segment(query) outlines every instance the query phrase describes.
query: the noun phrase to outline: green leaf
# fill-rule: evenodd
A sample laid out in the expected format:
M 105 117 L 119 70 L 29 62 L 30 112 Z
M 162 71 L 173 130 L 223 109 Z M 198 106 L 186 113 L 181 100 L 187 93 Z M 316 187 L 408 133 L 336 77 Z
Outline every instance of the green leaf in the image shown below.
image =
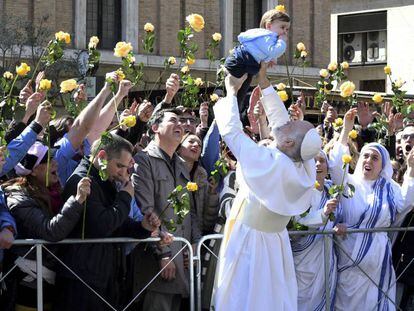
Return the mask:
M 347 183 L 348 187 L 348 195 L 351 199 L 354 196 L 355 192 L 355 186 L 353 184 Z
M 185 41 L 185 30 L 179 30 L 177 34 L 177 38 L 180 43 L 184 41 Z

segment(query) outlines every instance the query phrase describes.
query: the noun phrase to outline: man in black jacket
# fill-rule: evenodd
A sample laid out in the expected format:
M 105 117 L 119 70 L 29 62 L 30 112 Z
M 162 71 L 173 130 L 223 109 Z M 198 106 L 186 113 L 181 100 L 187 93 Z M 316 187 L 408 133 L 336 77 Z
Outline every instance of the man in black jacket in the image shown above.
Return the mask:
M 133 163 L 132 156 L 132 145 L 124 139 L 114 134 L 110 138 L 102 141 L 98 140 L 92 147 L 91 154 L 96 156 L 89 159 L 83 159 L 67 182 L 63 194 L 65 200 L 76 192 L 76 186 L 80 179 L 87 176 L 90 167 L 91 192 L 86 202 L 84 215 L 79 221 L 68 238 L 83 238 L 87 239 L 126 236 L 137 238 L 146 238 L 151 236 L 151 232 L 157 230 L 160 224 L 158 218 L 153 214 L 147 214 L 142 222 L 135 221 L 128 217 L 131 201 L 134 191 L 128 172 Z M 108 243 L 93 243 L 68 245 L 62 249 L 61 258 L 74 272 L 111 304 L 116 304 L 117 290 L 115 280 L 118 268 L 117 259 L 124 257 L 124 252 L 119 246 Z M 107 305 L 93 293 L 65 268 L 61 267 L 58 272 L 55 310 L 106 310 Z M 106 170 L 107 180 L 103 181 L 98 172 Z

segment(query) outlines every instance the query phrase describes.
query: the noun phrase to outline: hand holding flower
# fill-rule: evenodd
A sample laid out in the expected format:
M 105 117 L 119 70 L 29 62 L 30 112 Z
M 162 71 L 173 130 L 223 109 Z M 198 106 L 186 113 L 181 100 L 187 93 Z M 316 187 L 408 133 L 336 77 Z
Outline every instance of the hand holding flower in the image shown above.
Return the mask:
M 323 209 L 324 215 L 327 217 L 336 210 L 338 203 L 338 199 L 334 198 L 327 201 Z

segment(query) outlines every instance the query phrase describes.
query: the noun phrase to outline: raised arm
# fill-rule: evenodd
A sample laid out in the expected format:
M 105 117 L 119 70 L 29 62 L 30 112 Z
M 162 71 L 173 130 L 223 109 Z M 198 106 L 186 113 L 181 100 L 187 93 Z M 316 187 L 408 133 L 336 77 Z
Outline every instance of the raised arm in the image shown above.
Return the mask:
M 260 70 L 258 74 L 258 79 L 260 88 L 262 94 L 261 101 L 269 122 L 269 126 L 274 129 L 283 125 L 289 121 L 289 116 L 286 108 L 283 102 L 277 94 L 275 90 L 271 85 L 266 75 L 267 64 L 262 61 Z
M 342 130 L 338 142 L 334 143 L 334 148 L 330 152 L 329 157 L 330 161 L 329 170 L 332 180 L 336 184 L 340 184 L 342 179 L 343 171 L 342 165 L 343 167 L 342 157 L 345 155 L 349 155 L 350 153 L 348 145 L 348 137 L 349 133 L 353 128 L 357 112 L 357 108 L 352 108 L 348 110 L 344 117 L 344 122 Z M 347 180 L 349 176 L 345 176 L 345 180 Z M 348 166 L 346 169 L 348 170 Z
M 100 137 L 101 133 L 107 129 L 111 123 L 119 105 L 123 99 L 123 98 L 127 96 L 129 91 L 132 87 L 132 83 L 128 80 L 123 80 L 119 82 L 119 87 L 117 92 L 103 109 L 99 112 L 99 116 L 97 120 L 94 124 L 90 132 L 88 133 L 87 138 L 91 144 Z
M 96 97 L 90 102 L 86 108 L 82 110 L 78 117 L 75 120 L 71 129 L 68 133 L 68 139 L 72 145 L 73 149 L 77 150 L 81 145 L 83 141 L 89 133 L 97 120 L 106 99 L 111 92 L 109 83 L 105 82 L 104 86 Z

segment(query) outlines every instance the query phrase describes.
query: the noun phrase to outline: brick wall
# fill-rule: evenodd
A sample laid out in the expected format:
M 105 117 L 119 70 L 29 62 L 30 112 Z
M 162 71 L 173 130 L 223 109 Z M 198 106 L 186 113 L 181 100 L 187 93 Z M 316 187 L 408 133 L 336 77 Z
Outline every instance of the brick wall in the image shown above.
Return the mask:
M 177 41 L 177 32 L 184 24 L 185 17 L 192 13 L 198 13 L 204 16 L 206 24 L 203 32 L 195 34 L 194 39 L 200 47 L 196 55 L 197 58 L 204 58 L 206 49 L 211 39 L 211 35 L 215 32 L 223 33 L 220 23 L 224 12 L 220 12 L 220 0 L 199 1 L 195 0 L 139 0 L 139 11 L 137 21 L 139 25 L 139 53 L 143 53 L 141 41 L 144 33 L 143 28 L 146 22 L 154 23 L 156 34 L 154 55 L 172 56 L 179 56 L 179 49 Z M 300 1 L 290 0 L 282 0 L 278 2 L 284 4 L 292 18 L 292 22 L 288 50 L 289 55 L 299 41 L 303 41 L 308 48 L 311 64 L 317 67 L 325 66 L 329 62 L 330 28 L 330 0 L 304 0 Z M 7 13 L 11 12 L 19 18 L 29 20 L 33 18 L 37 23 L 43 15 L 49 15 L 47 24 L 53 32 L 63 30 L 73 34 L 74 16 L 74 0 L 3 0 L 3 5 Z M 240 31 L 240 0 L 234 0 L 234 32 L 235 38 Z M 252 0 L 248 0 L 248 4 L 254 2 Z

